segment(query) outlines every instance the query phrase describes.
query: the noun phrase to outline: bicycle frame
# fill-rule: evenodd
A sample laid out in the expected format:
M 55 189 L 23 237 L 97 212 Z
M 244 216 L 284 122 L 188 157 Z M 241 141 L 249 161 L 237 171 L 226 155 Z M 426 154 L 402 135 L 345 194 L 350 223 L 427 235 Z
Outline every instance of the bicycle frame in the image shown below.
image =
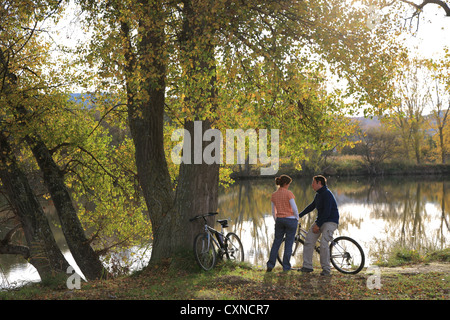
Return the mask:
M 197 262 L 200 266 L 202 268 L 207 271 L 214 267 L 217 253 L 221 259 L 226 254 L 226 258 L 230 260 L 244 261 L 244 253 L 242 243 L 239 237 L 235 233 L 230 232 L 225 235 L 224 228 L 228 227 L 228 219 L 217 220 L 217 222 L 221 224 L 221 232 L 208 225 L 206 218 L 218 214 L 217 212 L 212 212 L 204 215 L 199 215 L 189 219 L 191 222 L 201 218 L 204 220 L 204 230 L 196 236 L 194 240 L 194 252 Z M 218 250 L 213 247 L 216 246 Z
M 296 242 L 300 242 L 304 245 L 304 241 L 308 232 L 307 230 L 301 228 L 301 226 L 299 223 L 295 241 Z M 319 239 L 315 247 L 316 252 L 320 253 L 320 241 Z M 336 242 L 333 240 L 337 238 L 338 237 L 333 237 L 333 239 L 331 239 L 330 244 L 335 245 L 336 245 Z M 297 248 L 296 246 L 295 251 Z M 295 253 L 294 251 L 293 254 Z
M 218 241 L 214 235 L 219 234 L 222 236 L 222 239 L 225 239 L 223 230 L 220 232 L 209 226 L 210 225 L 205 224 L 205 232 L 207 233 L 208 237 L 208 245 L 212 241 L 215 245 L 220 251 L 221 254 L 225 253 L 224 245 L 222 240 L 222 244 Z
M 299 223 L 298 225 L 297 232 L 295 236 L 294 244 L 296 243 L 297 245 L 295 245 L 292 253 L 292 257 L 295 254 L 298 247 L 298 243 L 302 243 L 302 245 L 304 245 L 304 241 L 308 232 L 307 230 L 301 228 L 301 224 Z M 320 253 L 320 245 L 316 244 L 315 247 L 315 251 L 319 253 Z
M 224 242 L 225 241 L 224 226 L 225 224 L 221 223 L 221 231 L 219 231 L 208 225 L 208 223 L 206 219 L 206 216 L 212 216 L 218 213 L 208 213 L 210 214 L 199 216 L 197 216 L 189 220 L 192 221 L 201 218 L 204 220 L 204 232 L 207 234 L 208 238 L 208 246 L 212 239 L 212 241 L 219 250 L 220 253 L 223 254 L 225 253 L 225 249 Z M 219 233 L 222 239 L 222 243 L 216 239 L 215 235 L 217 235 Z

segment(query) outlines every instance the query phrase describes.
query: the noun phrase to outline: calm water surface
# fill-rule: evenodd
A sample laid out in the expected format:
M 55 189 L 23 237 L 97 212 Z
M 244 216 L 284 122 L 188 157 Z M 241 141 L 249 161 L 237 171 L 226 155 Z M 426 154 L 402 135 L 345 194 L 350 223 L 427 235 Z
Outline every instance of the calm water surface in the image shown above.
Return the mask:
M 344 235 L 352 237 L 361 244 L 368 258 L 367 266 L 372 263 L 391 248 L 399 245 L 424 252 L 449 247 L 450 243 L 450 179 L 424 178 L 362 178 L 331 178 L 328 184 L 337 199 L 340 215 L 340 224 L 335 236 Z M 264 267 L 272 244 L 274 231 L 274 220 L 271 214 L 270 196 L 276 189 L 273 179 L 239 181 L 220 192 L 218 219 L 230 219 L 228 231 L 236 232 L 241 238 L 246 252 L 246 261 L 256 266 Z M 39 276 L 34 268 L 19 257 L 0 255 L 0 289 L 32 281 L 40 281 Z M 314 192 L 311 187 L 311 179 L 295 179 L 290 187 L 296 198 L 297 205 L 300 211 L 313 200 Z M 126 251 L 121 254 L 125 261 L 132 261 L 131 269 L 139 269 L 147 263 L 151 250 L 147 247 L 136 249 L 137 252 Z M 315 219 L 317 212 L 313 212 L 301 219 L 302 226 L 308 228 Z M 55 236 L 69 262 L 74 261 L 65 246 L 63 237 Z M 301 266 L 301 252 L 291 261 L 294 267 Z M 54 233 L 60 232 L 55 228 Z M 2 231 L 0 225 L 0 236 Z
M 371 263 L 394 246 L 404 246 L 408 248 L 423 251 L 447 248 L 450 243 L 449 223 L 450 219 L 450 180 L 432 180 L 421 177 L 413 179 L 387 178 L 378 178 L 374 179 L 362 178 L 330 179 L 328 185 L 336 197 L 340 213 L 340 224 L 335 236 L 344 235 L 352 237 L 361 244 Z M 253 264 L 264 266 L 273 240 L 274 220 L 271 214 L 270 195 L 275 189 L 274 181 L 270 180 L 242 181 L 222 191 L 219 204 L 221 218 L 230 218 L 234 229 L 244 240 L 244 247 L 247 251 L 247 260 Z M 311 187 L 311 179 L 295 179 L 289 189 L 295 194 L 297 206 L 300 211 L 312 201 L 315 193 Z M 316 210 L 299 220 L 307 229 L 316 219 Z M 296 259 L 294 263 L 301 263 L 301 259 Z

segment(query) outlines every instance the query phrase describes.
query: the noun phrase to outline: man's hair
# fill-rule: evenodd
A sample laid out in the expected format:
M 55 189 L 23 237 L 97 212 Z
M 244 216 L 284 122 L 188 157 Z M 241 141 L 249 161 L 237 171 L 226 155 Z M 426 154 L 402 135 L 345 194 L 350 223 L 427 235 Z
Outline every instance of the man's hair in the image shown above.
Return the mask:
M 317 182 L 319 182 L 323 185 L 321 186 L 326 186 L 327 184 L 327 180 L 324 176 L 320 175 L 317 175 L 312 178 Z

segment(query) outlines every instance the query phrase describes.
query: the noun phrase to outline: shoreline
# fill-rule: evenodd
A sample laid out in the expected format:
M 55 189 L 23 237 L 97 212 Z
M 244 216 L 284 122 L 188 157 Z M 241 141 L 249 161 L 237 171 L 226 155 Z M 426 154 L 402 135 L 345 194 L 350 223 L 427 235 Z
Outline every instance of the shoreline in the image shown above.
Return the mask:
M 365 177 L 369 178 L 374 177 L 390 177 L 403 176 L 420 177 L 428 175 L 435 177 L 449 175 L 450 177 L 450 164 L 422 164 L 418 165 L 402 164 L 386 164 L 375 170 L 370 170 L 366 167 L 358 166 L 349 167 L 338 163 L 334 164 L 331 164 L 325 168 L 314 170 L 306 167 L 302 171 L 295 169 L 289 165 L 281 166 L 277 173 L 273 175 L 261 175 L 259 168 L 255 166 L 251 166 L 250 170 L 235 170 L 230 174 L 230 178 L 234 180 L 267 179 L 272 179 L 282 174 L 286 174 L 294 178 L 308 178 L 318 174 L 328 177 Z

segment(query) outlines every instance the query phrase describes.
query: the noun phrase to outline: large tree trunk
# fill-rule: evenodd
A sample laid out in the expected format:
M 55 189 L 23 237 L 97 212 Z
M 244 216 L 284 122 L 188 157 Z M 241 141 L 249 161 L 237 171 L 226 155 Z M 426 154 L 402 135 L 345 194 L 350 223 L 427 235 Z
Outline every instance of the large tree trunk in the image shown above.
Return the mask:
M 164 19 L 164 11 L 162 5 L 156 2 L 143 2 L 144 11 L 140 23 L 141 38 L 139 44 L 137 57 L 133 56 L 130 41 L 126 41 L 125 51 L 127 64 L 125 68 L 127 88 L 128 119 L 135 147 L 135 158 L 140 183 L 148 208 L 153 230 L 153 245 L 151 263 L 172 257 L 180 251 L 192 249 L 193 237 L 200 229 L 198 224 L 191 224 L 188 219 L 195 215 L 217 210 L 218 172 L 218 164 L 208 165 L 203 162 L 199 164 L 183 164 L 180 168 L 177 190 L 175 195 L 166 161 L 163 139 L 166 71 Z M 198 75 L 208 75 L 211 71 L 211 55 L 201 58 L 204 52 L 195 50 L 196 60 L 195 66 L 184 65 Z M 184 26 L 182 44 L 185 55 L 195 45 L 195 39 L 201 39 L 201 30 L 193 31 L 194 26 L 188 22 Z M 123 23 L 121 27 L 122 35 L 129 40 L 129 27 Z M 186 122 L 185 127 L 190 132 L 193 140 L 193 119 Z M 204 121 L 203 131 L 211 127 L 210 121 Z M 201 100 L 197 104 L 198 109 L 202 109 Z M 194 12 L 190 10 L 190 19 L 191 23 Z M 214 47 L 209 47 L 210 52 L 214 53 Z M 141 70 L 140 74 L 136 75 L 136 70 Z M 135 86 L 137 78 L 140 85 Z
M 127 90 L 128 121 L 135 148 L 135 158 L 139 180 L 150 216 L 153 234 L 152 262 L 156 262 L 172 255 L 171 247 L 164 244 L 160 234 L 171 233 L 171 225 L 167 223 L 174 214 L 174 193 L 164 151 L 164 136 L 163 132 L 164 122 L 165 87 L 166 75 L 165 40 L 163 11 L 162 4 L 158 2 L 142 2 L 142 17 L 139 22 L 139 29 L 141 33 L 141 40 L 138 47 L 138 60 L 131 54 L 132 50 L 130 41 L 129 26 L 122 22 L 121 30 L 128 47 L 125 48 L 127 65 L 125 71 Z
M 176 202 L 179 219 L 175 222 L 177 233 L 172 235 L 174 244 L 180 248 L 188 249 L 192 249 L 194 238 L 196 234 L 203 230 L 203 220 L 199 220 L 194 222 L 189 222 L 189 218 L 198 215 L 217 211 L 218 203 L 219 164 L 207 164 L 202 160 L 202 164 L 181 164 L 179 175 L 179 182 L 177 187 Z M 191 146 L 194 146 L 193 122 L 190 121 L 185 124 L 185 129 L 191 133 Z M 203 131 L 211 128 L 208 121 L 202 121 Z M 192 147 L 191 159 L 194 159 L 194 152 Z M 208 222 L 213 226 L 214 217 Z M 201 150 L 203 152 L 204 144 Z
M 6 136 L 2 132 L 0 135 L 0 155 L 1 159 L 0 172 L 0 177 L 14 211 L 20 222 L 24 233 L 27 246 L 13 245 L 9 243 L 12 233 L 10 233 L 0 242 L 0 253 L 13 254 L 20 254 L 32 264 L 37 270 L 41 278 L 59 273 L 65 273 L 69 265 L 57 244 L 51 230 L 47 219 L 42 208 L 32 190 L 25 175 L 18 166 Z
M 26 139 L 42 172 L 45 183 L 53 201 L 60 220 L 62 229 L 71 254 L 82 272 L 88 280 L 97 279 L 106 276 L 106 272 L 98 256 L 90 245 L 72 202 L 69 192 L 63 180 L 63 177 L 57 165 L 54 161 L 45 143 L 38 138 L 27 136 Z
M 180 167 L 176 196 L 176 208 L 177 218 L 172 222 L 175 232 L 164 236 L 171 239 L 172 245 L 180 250 L 192 250 L 193 238 L 202 230 L 203 226 L 199 221 L 189 223 L 189 218 L 198 215 L 217 211 L 218 203 L 219 163 L 205 163 L 204 152 L 206 146 L 212 142 L 203 142 L 203 135 L 206 130 L 211 129 L 213 120 L 209 116 L 216 110 L 216 75 L 214 49 L 211 38 L 205 38 L 204 34 L 212 35 L 213 31 L 209 19 L 207 3 L 195 3 L 189 1 L 184 1 L 183 12 L 183 24 L 179 39 L 180 45 L 180 61 L 188 82 L 184 96 L 184 102 L 188 108 L 194 111 L 194 118 L 185 121 L 184 128 L 189 134 L 184 137 L 185 141 L 190 138 L 190 147 L 189 163 L 183 162 Z M 213 225 L 214 217 L 208 222 Z

